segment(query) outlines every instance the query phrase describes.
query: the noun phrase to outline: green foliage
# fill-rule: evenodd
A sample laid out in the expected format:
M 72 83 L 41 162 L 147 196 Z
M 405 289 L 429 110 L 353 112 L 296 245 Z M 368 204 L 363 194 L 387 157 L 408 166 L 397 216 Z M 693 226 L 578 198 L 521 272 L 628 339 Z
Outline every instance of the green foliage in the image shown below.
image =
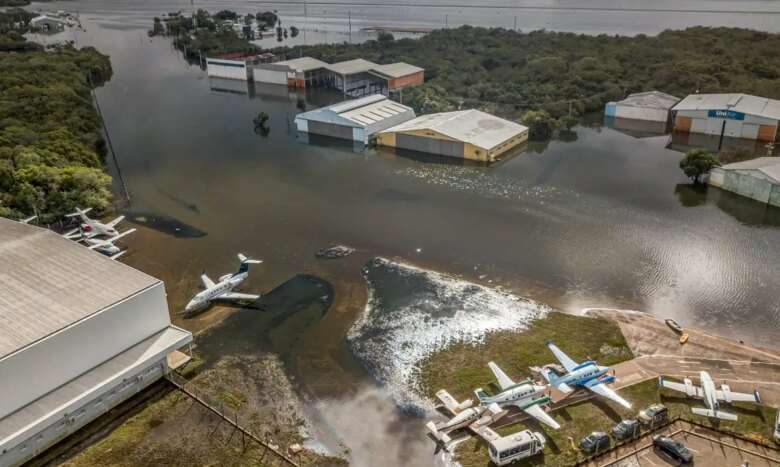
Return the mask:
M 403 99 L 403 103 L 412 107 L 419 114 L 443 112 L 455 110 L 457 109 L 450 100 L 446 91 L 443 87 L 427 83 L 420 86 L 409 88 L 404 90 Z
M 111 197 L 110 187 L 111 178 L 103 173 L 102 156 L 104 145 L 100 132 L 100 122 L 91 100 L 90 82 L 98 84 L 110 78 L 112 72 L 109 59 L 92 48 L 76 49 L 69 46 L 59 46 L 43 52 L 36 49 L 25 53 L 0 53 L 0 215 L 17 218 L 37 212 L 43 222 L 51 222 L 77 206 L 90 206 L 99 211 L 108 207 Z
M 256 17 L 257 21 L 263 24 L 267 27 L 274 27 L 278 20 L 278 16 L 273 12 L 269 11 L 263 12 L 257 12 Z
M 189 58 L 198 58 L 200 54 L 208 56 L 237 52 L 245 52 L 249 53 L 257 51 L 257 47 L 250 43 L 247 37 L 243 37 L 232 28 L 228 27 L 220 27 L 220 22 L 226 20 L 235 20 L 240 19 L 251 22 L 251 14 L 241 18 L 234 12 L 227 10 L 223 10 L 212 16 L 205 10 L 199 9 L 191 16 L 178 15 L 174 17 L 170 17 L 165 20 L 165 26 L 166 34 L 174 37 L 174 45 Z
M 720 166 L 718 158 L 712 154 L 709 150 L 697 148 L 687 152 L 684 158 L 680 161 L 679 165 L 685 174 L 696 184 L 700 182 L 702 176 L 710 172 L 712 168 Z
M 30 0 L 0 0 L 0 7 L 17 7 L 26 6 L 30 4 Z
M 380 31 L 377 36 L 377 41 L 381 43 L 386 43 L 391 42 L 395 40 L 395 38 L 392 33 L 385 31 Z
M 214 18 L 221 21 L 229 20 L 233 21 L 237 20 L 239 16 L 236 12 L 228 10 L 222 10 L 214 14 Z
M 529 128 L 529 139 L 536 140 L 545 140 L 550 138 L 558 123 L 550 114 L 543 110 L 537 111 L 529 111 L 524 114 L 522 118 L 523 124 Z

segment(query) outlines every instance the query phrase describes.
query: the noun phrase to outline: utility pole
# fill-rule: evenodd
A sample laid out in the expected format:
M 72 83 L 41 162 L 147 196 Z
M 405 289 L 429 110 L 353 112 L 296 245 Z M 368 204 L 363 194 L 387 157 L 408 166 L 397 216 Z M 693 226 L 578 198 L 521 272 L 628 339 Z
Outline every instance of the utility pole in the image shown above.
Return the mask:
M 448 14 L 445 14 L 445 29 L 449 28 L 448 27 Z
M 308 22 L 307 7 L 306 1 L 303 2 L 304 7 L 304 11 L 305 23 L 303 32 L 304 34 L 304 45 L 308 44 L 307 43 L 306 36 L 306 30 L 308 26 Z
M 515 15 L 514 18 L 514 31 L 517 31 L 517 15 Z
M 351 30 L 352 32 L 351 23 L 351 10 L 348 10 L 348 15 L 349 33 L 349 41 L 351 44 Z

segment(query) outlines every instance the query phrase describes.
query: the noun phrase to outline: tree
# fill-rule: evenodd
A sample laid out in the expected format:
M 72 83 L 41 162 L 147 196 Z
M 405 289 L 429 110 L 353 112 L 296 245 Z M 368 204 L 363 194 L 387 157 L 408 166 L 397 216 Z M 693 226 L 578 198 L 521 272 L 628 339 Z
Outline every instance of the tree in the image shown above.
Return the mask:
M 380 43 L 386 43 L 393 42 L 395 39 L 393 34 L 389 32 L 385 31 L 380 31 L 377 36 L 377 41 Z
M 539 110 L 535 111 L 529 111 L 524 114 L 522 118 L 523 124 L 529 127 L 529 139 L 539 141 L 551 138 L 553 131 L 557 126 L 557 122 L 550 114 L 543 110 Z
M 712 168 L 720 166 L 718 159 L 708 150 L 699 148 L 688 151 L 683 159 L 681 160 L 679 165 L 687 177 L 691 178 L 694 184 L 700 183 L 702 176 L 709 173 Z

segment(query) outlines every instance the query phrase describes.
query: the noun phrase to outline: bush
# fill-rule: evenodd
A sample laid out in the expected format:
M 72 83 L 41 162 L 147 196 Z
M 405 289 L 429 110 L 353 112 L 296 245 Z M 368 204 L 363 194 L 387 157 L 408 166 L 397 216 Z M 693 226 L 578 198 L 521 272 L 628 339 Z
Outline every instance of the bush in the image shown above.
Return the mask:
M 557 126 L 557 122 L 550 114 L 543 110 L 536 111 L 529 111 L 524 114 L 522 120 L 524 125 L 529 128 L 529 139 L 539 141 L 551 138 L 553 132 Z
M 679 165 L 687 177 L 691 178 L 694 184 L 700 183 L 702 176 L 709 173 L 711 169 L 720 165 L 718 160 L 709 150 L 703 149 L 692 149 L 686 153 L 686 156 L 681 160 Z

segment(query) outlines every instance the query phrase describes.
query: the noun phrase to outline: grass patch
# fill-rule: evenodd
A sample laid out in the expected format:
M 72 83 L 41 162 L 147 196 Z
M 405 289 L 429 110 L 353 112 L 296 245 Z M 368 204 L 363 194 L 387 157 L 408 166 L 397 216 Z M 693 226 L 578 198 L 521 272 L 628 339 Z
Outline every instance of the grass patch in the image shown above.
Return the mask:
M 487 366 L 487 362 L 494 361 L 512 378 L 518 380 L 529 375 L 528 366 L 538 366 L 557 361 L 545 345 L 546 341 L 552 340 L 573 359 L 580 361 L 589 358 L 595 359 L 601 364 L 610 365 L 634 358 L 619 328 L 614 322 L 605 319 L 578 316 L 552 311 L 543 319 L 536 320 L 526 332 L 501 332 L 489 335 L 481 345 L 457 344 L 435 354 L 421 364 L 419 379 L 423 393 L 433 399 L 436 391 L 444 387 L 457 399 L 472 397 L 474 389 L 480 387 L 496 390 L 494 376 Z
M 570 439 L 576 444 L 583 437 L 593 431 L 604 431 L 608 433 L 614 425 L 622 419 L 636 417 L 637 412 L 652 403 L 661 402 L 669 408 L 670 417 L 674 418 L 679 416 L 723 431 L 753 438 L 771 439 L 771 425 L 777 412 L 770 407 L 741 403 L 727 405 L 725 410 L 738 414 L 739 418 L 736 422 L 720 421 L 693 415 L 689 408 L 701 405 L 701 401 L 684 398 L 673 392 L 665 389 L 659 391 L 656 380 L 652 379 L 629 387 L 620 391 L 621 395 L 634 404 L 634 410 L 628 410 L 614 404 L 598 399 L 593 399 L 575 404 L 556 411 L 551 414 L 561 425 L 561 430 L 552 430 L 533 421 L 528 421 L 496 430 L 501 434 L 505 435 L 525 429 L 542 432 L 548 441 L 543 454 L 512 465 L 523 466 L 567 466 L 583 458 L 578 449 L 572 446 Z M 456 451 L 458 462 L 464 467 L 485 466 L 490 465 L 486 442 L 473 438 L 459 446 Z

